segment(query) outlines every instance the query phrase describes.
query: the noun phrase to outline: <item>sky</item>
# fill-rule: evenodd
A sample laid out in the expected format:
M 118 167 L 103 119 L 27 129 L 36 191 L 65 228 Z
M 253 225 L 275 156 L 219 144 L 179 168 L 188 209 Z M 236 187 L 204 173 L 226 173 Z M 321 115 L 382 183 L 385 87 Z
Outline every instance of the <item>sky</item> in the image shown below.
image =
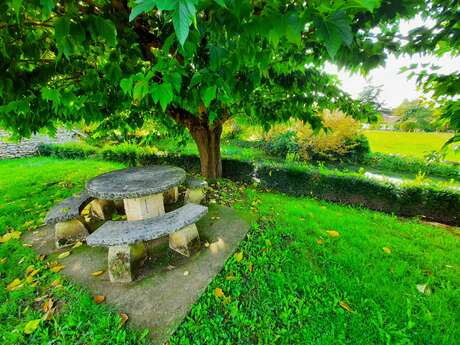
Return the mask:
M 440 72 L 449 73 L 460 69 L 460 57 L 445 56 L 441 58 L 437 58 L 432 56 L 402 56 L 396 57 L 390 54 L 385 66 L 373 70 L 365 77 L 359 74 L 352 74 L 343 70 L 339 71 L 335 65 L 328 64 L 325 68 L 328 73 L 336 74 L 339 78 L 342 85 L 342 89 L 356 98 L 366 85 L 369 83 L 373 85 L 382 85 L 381 101 L 385 102 L 385 107 L 392 108 L 397 106 L 405 99 L 417 99 L 422 93 L 417 88 L 415 78 L 409 79 L 407 73 L 400 73 L 400 68 L 415 63 L 435 63 L 441 67 Z M 413 20 L 405 22 L 401 24 L 401 32 L 403 35 L 413 28 L 417 27 L 424 23 L 421 17 Z

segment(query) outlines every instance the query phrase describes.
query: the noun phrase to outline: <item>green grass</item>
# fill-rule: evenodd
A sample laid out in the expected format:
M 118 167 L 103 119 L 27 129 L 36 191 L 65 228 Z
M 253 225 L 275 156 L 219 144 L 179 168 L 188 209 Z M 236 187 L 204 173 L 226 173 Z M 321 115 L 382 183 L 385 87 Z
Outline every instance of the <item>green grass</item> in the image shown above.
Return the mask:
M 374 152 L 378 152 L 390 154 L 399 154 L 405 156 L 410 156 L 422 158 L 427 154 L 436 150 L 440 150 L 445 142 L 452 137 L 452 133 L 436 133 L 414 132 L 379 131 L 376 130 L 369 130 L 364 133 L 368 137 L 371 149 Z M 454 152 L 450 149 L 445 159 L 452 161 L 460 162 L 460 152 Z
M 239 245 L 244 258 L 240 263 L 234 257 L 228 261 L 223 272 L 215 279 L 171 340 L 171 344 L 203 343 L 214 344 L 248 344 L 252 343 L 281 344 L 456 344 L 460 335 L 460 288 L 459 232 L 452 233 L 444 229 L 423 225 L 413 221 L 404 221 L 380 213 L 325 203 L 306 198 L 296 198 L 270 193 L 258 193 L 252 190 L 248 192 L 252 204 L 258 207 L 262 222 L 251 231 L 247 239 Z M 426 283 L 433 288 L 432 296 L 426 296 L 417 291 L 416 285 Z M 219 288 L 232 300 L 228 304 L 214 295 L 214 288 Z M 347 312 L 339 306 L 340 301 L 347 302 L 354 312 Z M 327 230 L 337 230 L 341 237 L 328 237 Z M 392 254 L 385 254 L 383 247 L 392 248 Z M 320 238 L 324 244 L 316 243 Z
M 253 211 L 259 219 L 240 246 L 241 260 L 234 256 L 228 260 L 222 272 L 215 278 L 170 340 L 170 344 L 381 344 L 457 344 L 460 337 L 460 239 L 459 229 L 428 226 L 413 220 L 403 220 L 377 212 L 331 204 L 307 198 L 297 198 L 240 187 L 222 180 L 217 188 L 217 201 L 230 202 L 239 199 L 235 207 L 244 212 Z M 2 344 L 45 343 L 68 344 L 139 344 L 147 342 L 144 334 L 125 328 L 118 329 L 120 318 L 107 304 L 96 305 L 88 293 L 71 283 L 63 280 L 61 289 L 50 286 L 60 276 L 49 271 L 45 261 L 40 261 L 31 249 L 23 246 L 18 239 L 0 245 L 0 258 L 7 258 L 0 266 L 0 339 Z M 0 235 L 9 230 L 30 231 L 39 226 L 46 212 L 53 204 L 83 187 L 85 181 L 94 175 L 121 167 L 119 164 L 95 161 L 61 160 L 46 158 L 29 158 L 0 162 Z M 48 294 L 59 307 L 51 321 L 43 321 L 33 335 L 23 335 L 26 322 L 43 316 L 40 302 L 34 302 L 34 298 Z M 35 287 L 27 283 L 20 289 L 9 293 L 3 288 L 16 278 L 24 279 L 29 264 L 39 269 Z M 432 290 L 430 297 L 416 290 L 416 284 L 428 284 Z M 338 304 L 343 300 L 354 310 L 348 313 Z M 328 236 L 326 230 L 337 230 L 341 235 L 335 238 Z M 226 297 L 216 297 L 215 288 L 221 288 Z M 384 252 L 383 247 L 391 248 L 391 255 Z
M 59 278 L 58 274 L 51 272 L 47 266 L 47 260 L 40 261 L 31 248 L 22 246 L 20 240 L 11 240 L 0 245 L 0 258 L 5 260 L 0 266 L 0 344 L 146 344 L 145 335 L 122 328 L 118 329 L 120 317 L 106 305 L 96 305 L 89 294 L 70 282 L 62 281 L 62 287 L 52 287 L 52 282 Z M 63 161 L 47 158 L 30 158 L 17 160 L 0 161 L 0 235 L 12 230 L 31 231 L 41 225 L 46 213 L 54 204 L 75 192 L 83 189 L 85 183 L 89 178 L 107 171 L 122 167 L 120 164 L 94 161 Z M 54 317 L 49 321 L 42 321 L 36 331 L 30 335 L 24 335 L 24 328 L 28 321 L 43 318 L 42 303 L 51 297 L 57 307 Z M 9 292 L 4 288 L 17 277 L 25 284 L 22 288 Z M 31 283 L 24 282 L 27 270 L 30 265 L 39 270 Z M 37 302 L 33 299 L 46 296 L 43 300 Z

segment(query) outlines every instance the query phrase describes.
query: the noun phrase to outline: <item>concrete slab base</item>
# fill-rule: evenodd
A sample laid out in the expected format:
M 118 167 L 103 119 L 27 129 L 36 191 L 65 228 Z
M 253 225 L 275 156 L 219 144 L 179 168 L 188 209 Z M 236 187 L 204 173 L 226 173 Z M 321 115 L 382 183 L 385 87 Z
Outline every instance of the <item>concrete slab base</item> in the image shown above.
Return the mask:
M 236 249 L 239 243 L 245 236 L 250 227 L 248 222 L 240 217 L 235 210 L 226 207 L 211 205 L 207 216 L 198 222 L 197 226 L 202 245 L 200 250 L 187 258 L 169 249 L 169 241 L 167 237 L 148 243 L 149 248 L 153 248 L 152 253 L 147 259 L 133 282 L 120 284 L 110 282 L 107 270 L 107 248 L 94 248 L 84 245 L 72 250 L 72 254 L 61 261 L 65 267 L 61 272 L 69 279 L 82 285 L 92 294 L 106 296 L 106 302 L 110 304 L 117 310 L 125 312 L 129 315 L 128 326 L 143 329 L 148 327 L 153 344 L 163 344 L 175 330 L 214 277 L 222 268 L 226 260 Z M 54 228 L 45 227 L 40 230 L 23 237 L 24 242 L 31 244 L 39 254 L 50 254 L 58 252 L 54 246 Z M 104 274 L 95 278 L 90 273 L 104 269 Z M 210 246 L 203 246 L 207 242 Z

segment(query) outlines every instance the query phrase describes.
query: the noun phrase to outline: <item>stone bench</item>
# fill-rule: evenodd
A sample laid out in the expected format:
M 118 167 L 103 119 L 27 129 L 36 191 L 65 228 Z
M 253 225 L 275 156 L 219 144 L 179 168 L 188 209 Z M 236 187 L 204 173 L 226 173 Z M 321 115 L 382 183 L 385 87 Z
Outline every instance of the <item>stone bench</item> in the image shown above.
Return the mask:
M 54 225 L 55 229 L 55 239 L 56 247 L 60 248 L 71 245 L 80 240 L 85 240 L 88 235 L 81 212 L 85 206 L 94 199 L 85 192 L 83 192 L 68 198 L 52 208 L 48 213 L 45 219 L 45 224 L 50 225 Z
M 169 244 L 170 248 L 185 256 L 190 256 L 191 249 L 196 242 L 199 246 L 199 235 L 195 223 L 207 213 L 207 207 L 195 204 L 189 203 L 180 208 L 157 217 L 134 221 L 108 221 L 86 239 L 88 245 L 93 246 L 101 246 L 109 248 L 108 257 L 108 269 L 111 282 L 131 282 L 133 279 L 133 266 L 142 260 L 146 256 L 147 250 L 146 242 L 160 238 L 169 234 Z
M 208 186 L 207 182 L 204 179 L 192 176 L 187 176 L 186 181 L 187 189 L 185 195 L 185 201 L 188 202 L 199 204 L 205 199 L 206 195 L 206 190 Z

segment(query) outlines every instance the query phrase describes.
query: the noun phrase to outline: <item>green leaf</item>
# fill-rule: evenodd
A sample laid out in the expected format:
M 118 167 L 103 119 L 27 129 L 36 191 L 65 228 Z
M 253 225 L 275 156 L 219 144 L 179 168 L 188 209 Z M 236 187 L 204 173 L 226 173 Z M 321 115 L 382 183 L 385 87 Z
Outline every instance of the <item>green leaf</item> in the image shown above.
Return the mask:
M 127 95 L 131 93 L 132 88 L 133 84 L 133 80 L 130 78 L 125 78 L 120 81 L 120 86 L 123 92 L 123 93 Z
M 196 13 L 196 9 L 194 3 L 190 0 L 178 0 L 177 5 L 172 15 L 173 24 L 179 43 L 183 46 L 188 36 L 191 23 L 192 23 Z
M 36 320 L 32 320 L 26 323 L 24 330 L 24 333 L 27 334 L 32 334 L 38 327 L 41 321 L 41 319 L 34 319 Z
M 372 12 L 372 11 L 380 5 L 381 1 L 382 0 L 354 0 L 353 2 L 357 3 L 361 7 L 366 9 Z
M 203 90 L 202 91 L 201 96 L 204 104 L 207 109 L 214 98 L 216 98 L 216 93 L 217 89 L 216 86 L 210 86 Z
M 55 6 L 55 1 L 53 0 L 40 0 L 40 4 L 42 7 L 44 16 L 47 17 L 51 13 Z
M 157 1 L 155 0 L 137 0 L 136 5 L 132 10 L 129 16 L 129 21 L 131 21 L 139 15 L 139 14 L 150 11 L 155 7 Z
M 157 90 L 160 103 L 161 106 L 163 111 L 165 111 L 169 103 L 173 100 L 173 96 L 174 96 L 172 87 L 170 83 L 164 83 L 160 84 Z
M 172 84 L 173 88 L 178 92 L 180 92 L 182 80 L 180 73 L 176 72 L 171 74 L 167 77 L 168 82 Z
M 146 80 L 140 80 L 135 83 L 133 91 L 133 98 L 136 100 L 140 100 L 146 96 L 144 95 L 147 95 L 149 90 L 148 83 Z
M 350 45 L 353 39 L 349 20 L 344 10 L 340 10 L 322 20 L 316 21 L 317 29 L 317 34 L 320 39 L 324 42 L 327 50 L 330 56 L 334 58 L 342 43 Z
M 43 100 L 55 102 L 60 100 L 60 93 L 58 90 L 49 88 L 50 87 L 42 87 L 40 91 L 41 91 L 41 96 Z
M 158 9 L 163 11 L 167 10 L 169 11 L 174 9 L 177 5 L 177 0 L 157 0 L 156 3 L 156 5 Z
M 225 5 L 225 0 L 213 0 L 222 7 L 227 8 L 226 3 Z

